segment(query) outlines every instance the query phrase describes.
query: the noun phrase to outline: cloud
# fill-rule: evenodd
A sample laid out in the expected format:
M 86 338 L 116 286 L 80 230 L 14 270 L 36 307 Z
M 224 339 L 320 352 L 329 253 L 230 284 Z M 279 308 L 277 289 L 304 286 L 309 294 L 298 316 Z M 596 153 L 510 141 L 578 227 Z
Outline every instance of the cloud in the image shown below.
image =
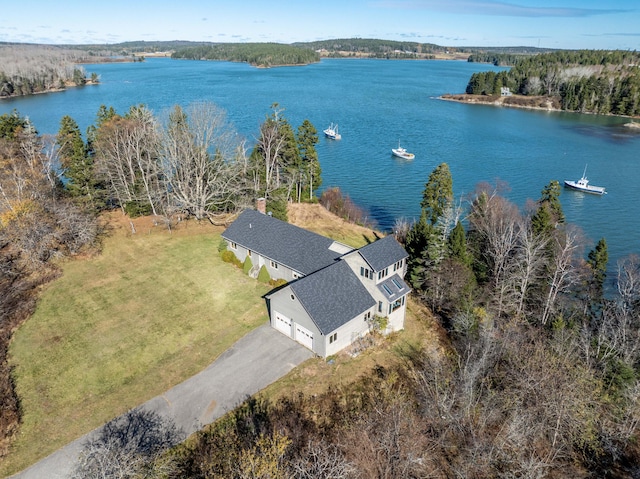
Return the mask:
M 581 36 L 594 37 L 613 37 L 617 36 L 624 37 L 640 37 L 640 32 L 638 33 L 610 33 L 588 34 L 584 34 Z
M 601 15 L 628 13 L 635 11 L 634 9 L 605 9 L 558 7 L 543 7 L 520 5 L 513 3 L 488 0 L 410 0 L 397 2 L 386 0 L 374 3 L 374 5 L 383 8 L 388 8 L 414 10 L 429 10 L 457 14 L 520 17 L 587 17 Z

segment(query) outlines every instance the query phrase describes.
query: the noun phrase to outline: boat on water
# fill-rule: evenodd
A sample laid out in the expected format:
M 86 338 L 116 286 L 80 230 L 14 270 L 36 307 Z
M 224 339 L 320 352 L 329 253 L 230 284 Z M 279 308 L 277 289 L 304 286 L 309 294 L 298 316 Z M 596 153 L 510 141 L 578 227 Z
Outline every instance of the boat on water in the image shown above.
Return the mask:
M 605 187 L 596 186 L 590 185 L 588 180 L 586 176 L 586 166 L 582 176 L 579 180 L 565 180 L 564 183 L 565 187 L 579 191 L 595 194 L 601 195 L 606 194 Z
M 415 156 L 413 153 L 409 153 L 406 149 L 400 146 L 400 141 L 397 148 L 392 148 L 392 154 L 397 157 L 410 160 L 415 158 Z
M 341 139 L 341 135 L 338 131 L 338 125 L 336 124 L 331 123 L 331 125 L 327 128 L 323 130 L 324 133 L 326 137 L 330 139 L 339 140 Z

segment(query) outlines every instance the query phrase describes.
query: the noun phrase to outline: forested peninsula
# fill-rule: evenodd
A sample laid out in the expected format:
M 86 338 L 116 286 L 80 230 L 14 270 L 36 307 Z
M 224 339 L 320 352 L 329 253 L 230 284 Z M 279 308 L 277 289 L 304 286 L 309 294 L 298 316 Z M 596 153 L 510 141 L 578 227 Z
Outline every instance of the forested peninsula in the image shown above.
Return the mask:
M 576 112 L 635 117 L 640 116 L 640 53 L 633 51 L 623 51 L 581 50 L 577 51 L 558 51 L 535 55 L 520 56 L 506 55 L 485 56 L 484 60 L 491 60 L 495 65 L 504 64 L 505 60 L 513 63 L 513 68 L 499 72 L 492 71 L 473 73 L 466 88 L 466 95 L 447 95 L 442 98 L 469 102 L 498 103 L 502 105 L 563 110 Z M 475 61 L 473 55 L 469 61 Z

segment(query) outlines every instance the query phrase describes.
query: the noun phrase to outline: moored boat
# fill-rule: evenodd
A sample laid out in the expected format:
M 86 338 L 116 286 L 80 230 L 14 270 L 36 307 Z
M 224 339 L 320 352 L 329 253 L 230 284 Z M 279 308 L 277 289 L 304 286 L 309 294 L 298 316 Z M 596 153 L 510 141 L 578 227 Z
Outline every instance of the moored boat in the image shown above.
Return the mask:
M 412 153 L 408 153 L 406 149 L 400 146 L 400 141 L 397 148 L 392 148 L 392 154 L 397 157 L 405 159 L 414 159 L 415 157 L 416 156 Z
M 341 139 L 341 135 L 338 131 L 338 125 L 336 124 L 331 123 L 329 127 L 323 130 L 324 133 L 327 138 L 337 140 Z
M 595 194 L 601 195 L 606 194 L 605 187 L 596 186 L 590 185 L 588 180 L 586 176 L 586 166 L 582 176 L 579 180 L 565 180 L 564 183 L 565 187 L 579 191 Z

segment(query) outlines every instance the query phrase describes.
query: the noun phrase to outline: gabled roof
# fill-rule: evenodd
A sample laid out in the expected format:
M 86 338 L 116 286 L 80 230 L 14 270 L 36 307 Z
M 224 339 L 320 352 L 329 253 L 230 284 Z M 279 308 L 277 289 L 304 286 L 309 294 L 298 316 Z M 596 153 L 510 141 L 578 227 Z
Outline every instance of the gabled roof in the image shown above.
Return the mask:
M 313 274 L 290 283 L 291 289 L 320 331 L 325 336 L 377 304 L 376 302 L 345 261 L 340 261 Z
M 333 240 L 253 210 L 248 209 L 243 211 L 235 221 L 223 232 L 222 237 L 245 248 L 255 252 L 304 275 L 310 274 L 333 263 L 342 254 L 329 248 L 334 244 Z
M 377 272 L 386 268 L 409 256 L 404 249 L 398 242 L 393 235 L 389 235 L 380 239 L 361 248 L 358 251 L 371 267 Z

